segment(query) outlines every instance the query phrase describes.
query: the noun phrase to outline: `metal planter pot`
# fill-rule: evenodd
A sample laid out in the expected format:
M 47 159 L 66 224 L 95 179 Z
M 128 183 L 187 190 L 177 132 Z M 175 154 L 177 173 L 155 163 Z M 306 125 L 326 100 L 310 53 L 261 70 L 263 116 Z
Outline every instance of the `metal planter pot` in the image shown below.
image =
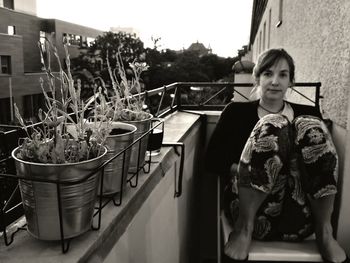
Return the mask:
M 133 145 L 132 150 L 130 162 L 129 169 L 130 172 L 134 173 L 138 171 L 138 168 L 142 167 L 145 163 L 146 152 L 147 148 L 148 140 L 148 135 L 141 139 L 141 143 L 138 142 Z M 137 128 L 134 138 L 136 140 L 141 137 L 144 133 L 148 132 L 151 126 L 151 123 L 153 116 L 152 114 L 149 114 L 149 118 L 139 121 L 122 121 L 124 122 L 136 126 Z M 140 154 L 139 156 L 139 152 L 140 150 Z M 140 157 L 139 161 L 138 157 Z
M 28 232 L 35 237 L 42 240 L 61 240 L 60 230 L 59 207 L 59 201 L 57 195 L 57 188 L 56 183 L 40 182 L 29 179 L 48 179 L 57 180 L 60 182 L 70 182 L 82 179 L 102 164 L 103 158 L 107 151 L 105 147 L 102 155 L 94 159 L 77 163 L 61 164 L 50 164 L 34 163 L 21 160 L 16 157 L 18 151 L 20 147 L 13 150 L 12 155 L 15 161 L 16 168 L 18 176 L 28 177 L 28 180 L 20 179 L 19 183 L 23 205 L 27 222 Z M 60 188 L 63 235 L 64 239 L 72 238 L 88 231 L 91 227 L 98 187 L 98 181 L 101 171 L 98 172 L 82 182 L 69 185 L 59 184 Z
M 125 160 L 123 153 L 121 154 L 105 166 L 104 170 L 103 185 L 103 195 L 112 195 L 117 193 L 121 191 L 122 182 L 123 180 L 123 189 L 126 184 L 127 174 L 129 169 L 129 165 L 131 154 L 131 147 L 125 151 Z M 107 148 L 107 154 L 103 157 L 104 161 L 108 160 L 120 152 L 132 143 L 134 139 L 134 135 L 137 130 L 135 126 L 130 124 L 119 122 L 112 122 L 112 129 L 120 129 L 125 131 L 120 134 L 108 136 L 105 144 Z M 123 160 L 124 162 L 124 170 L 123 167 Z

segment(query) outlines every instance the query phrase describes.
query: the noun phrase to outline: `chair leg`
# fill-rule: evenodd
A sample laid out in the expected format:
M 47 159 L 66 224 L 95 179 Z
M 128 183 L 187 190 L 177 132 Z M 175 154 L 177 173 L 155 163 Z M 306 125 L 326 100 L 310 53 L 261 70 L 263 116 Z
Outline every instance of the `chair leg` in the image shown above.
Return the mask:
M 223 263 L 221 256 L 222 254 L 222 243 L 223 241 L 221 233 L 221 216 L 220 197 L 220 178 L 218 175 L 217 182 L 217 255 L 218 263 Z

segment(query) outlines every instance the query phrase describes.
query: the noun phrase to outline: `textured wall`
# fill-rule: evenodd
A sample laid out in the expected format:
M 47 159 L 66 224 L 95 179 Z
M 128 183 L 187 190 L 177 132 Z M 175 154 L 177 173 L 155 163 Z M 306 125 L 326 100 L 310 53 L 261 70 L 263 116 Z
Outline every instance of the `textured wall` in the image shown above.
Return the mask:
M 321 106 L 326 115 L 331 118 L 334 122 L 344 128 L 347 126 L 349 93 L 350 83 L 350 1 L 346 0 L 287 0 L 283 1 L 283 7 L 282 24 L 278 27 L 274 26 L 278 23 L 279 4 L 280 0 L 270 0 L 268 4 L 257 35 L 263 30 L 263 25 L 265 21 L 268 28 L 269 23 L 269 11 L 271 8 L 270 47 L 283 47 L 292 55 L 295 60 L 296 66 L 296 82 L 309 82 L 318 81 L 322 82 L 321 94 L 324 96 Z M 255 60 L 259 52 L 257 43 L 261 40 L 256 39 L 253 48 L 253 59 Z
M 23 74 L 24 69 L 23 66 L 23 37 L 19 36 L 14 35 L 14 36 L 9 35 L 0 33 L 0 55 L 9 56 L 11 56 L 11 74 L 14 75 Z M 1 77 L 8 77 L 3 75 L 2 75 Z

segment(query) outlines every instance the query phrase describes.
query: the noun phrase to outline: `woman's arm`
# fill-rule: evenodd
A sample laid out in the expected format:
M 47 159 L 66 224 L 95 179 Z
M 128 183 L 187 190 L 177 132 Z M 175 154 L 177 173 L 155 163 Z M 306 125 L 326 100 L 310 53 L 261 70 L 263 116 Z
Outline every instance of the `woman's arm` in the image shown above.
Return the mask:
M 205 161 L 206 169 L 211 172 L 218 174 L 228 174 L 234 158 L 236 149 L 235 145 L 235 141 L 237 138 L 237 118 L 236 114 L 237 110 L 235 104 L 229 104 L 224 110 L 221 115 L 217 124 L 211 137 L 207 148 Z

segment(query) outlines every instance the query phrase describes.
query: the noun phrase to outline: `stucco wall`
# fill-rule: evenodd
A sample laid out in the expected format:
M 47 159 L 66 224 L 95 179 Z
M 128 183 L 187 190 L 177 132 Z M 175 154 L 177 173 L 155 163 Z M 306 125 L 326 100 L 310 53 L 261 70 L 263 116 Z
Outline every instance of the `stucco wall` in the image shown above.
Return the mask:
M 346 0 L 303 0 L 283 1 L 282 18 L 282 23 L 278 28 L 276 25 L 278 21 L 280 0 L 270 0 L 267 5 L 257 36 L 259 36 L 265 21 L 267 26 L 267 31 L 270 29 L 270 48 L 275 47 L 282 47 L 288 51 L 295 59 L 296 67 L 296 82 L 311 82 L 318 81 L 322 82 L 321 93 L 324 97 L 321 105 L 326 114 L 336 123 L 346 129 L 347 122 L 350 81 L 350 1 Z M 253 46 L 253 59 L 255 62 L 259 51 L 258 44 L 260 40 L 256 39 Z M 269 28 L 269 11 L 271 8 L 271 25 Z M 266 31 L 265 47 L 267 48 L 268 34 Z

